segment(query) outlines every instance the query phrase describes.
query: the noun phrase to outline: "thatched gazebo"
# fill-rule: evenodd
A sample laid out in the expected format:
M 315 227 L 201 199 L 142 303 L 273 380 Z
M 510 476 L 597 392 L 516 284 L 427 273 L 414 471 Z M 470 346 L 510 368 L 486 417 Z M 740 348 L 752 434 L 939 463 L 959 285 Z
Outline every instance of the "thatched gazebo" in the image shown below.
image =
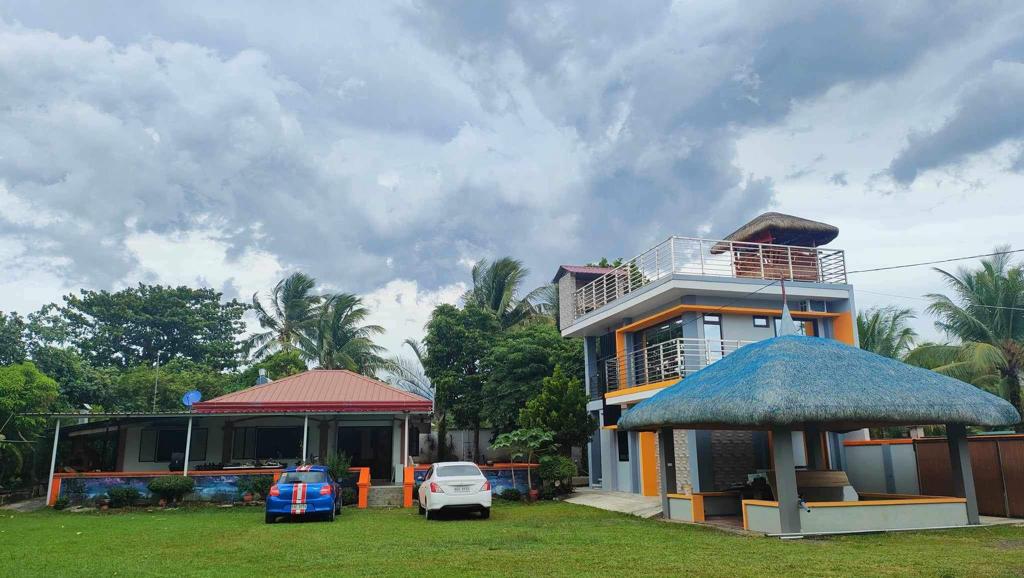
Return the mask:
M 748 345 L 695 373 L 626 411 L 618 422 L 618 429 L 659 431 L 663 451 L 671 445 L 672 429 L 711 430 L 770 430 L 775 491 L 781 534 L 801 534 L 801 512 L 794 462 L 792 432 L 846 432 L 866 427 L 922 424 L 946 424 L 956 494 L 965 499 L 967 524 L 979 524 L 979 519 L 965 425 L 1004 426 L 1018 423 L 1021 417 L 1012 405 L 1000 398 L 960 381 L 828 339 L 787 335 Z M 663 495 L 676 486 L 673 464 L 662 456 Z M 826 469 L 816 448 L 807 447 L 811 469 Z M 818 443 L 820 435 L 807 435 L 808 444 Z
M 812 249 L 829 243 L 838 236 L 839 229 L 833 225 L 776 212 L 767 212 L 756 217 L 711 247 L 710 254 L 732 253 L 733 270 L 738 277 L 775 278 L 813 282 L 819 279 L 821 268 L 817 253 Z M 794 249 L 801 246 L 808 249 Z

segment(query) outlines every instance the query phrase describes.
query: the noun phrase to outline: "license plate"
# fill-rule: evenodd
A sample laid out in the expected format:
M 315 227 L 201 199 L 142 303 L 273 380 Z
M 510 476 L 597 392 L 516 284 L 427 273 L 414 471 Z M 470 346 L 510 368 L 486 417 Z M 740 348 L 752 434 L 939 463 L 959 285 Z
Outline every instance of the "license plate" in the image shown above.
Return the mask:
M 469 493 L 472 487 L 468 486 L 453 486 L 453 493 Z
M 300 505 L 293 505 L 292 508 L 292 513 L 297 514 L 302 514 L 306 513 L 307 505 L 303 504 L 298 504 Z

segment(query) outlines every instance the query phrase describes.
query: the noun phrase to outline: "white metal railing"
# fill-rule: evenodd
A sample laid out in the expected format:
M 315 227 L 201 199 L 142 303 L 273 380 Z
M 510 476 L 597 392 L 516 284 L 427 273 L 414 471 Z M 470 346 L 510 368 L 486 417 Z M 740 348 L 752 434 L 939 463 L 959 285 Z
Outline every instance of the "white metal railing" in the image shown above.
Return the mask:
M 574 319 L 582 316 L 664 277 L 675 274 L 811 282 L 846 284 L 845 254 L 842 250 L 679 237 L 674 236 L 575 291 L 575 304 Z
M 734 340 L 719 340 L 695 338 L 678 338 L 606 360 L 602 372 L 606 391 L 638 386 L 681 378 L 702 368 L 754 341 Z

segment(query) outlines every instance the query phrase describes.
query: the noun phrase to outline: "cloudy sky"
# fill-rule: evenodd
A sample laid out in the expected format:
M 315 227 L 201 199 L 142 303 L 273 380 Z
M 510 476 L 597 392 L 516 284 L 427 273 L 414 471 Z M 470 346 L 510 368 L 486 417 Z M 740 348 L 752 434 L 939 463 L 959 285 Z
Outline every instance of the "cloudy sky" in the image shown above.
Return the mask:
M 102 2 L 0 0 L 0 310 L 29 311 L 79 287 L 118 288 L 138 281 L 211 285 L 231 296 L 249 297 L 295 269 L 310 272 L 327 288 L 364 294 L 388 332 L 385 346 L 418 336 L 433 304 L 459 298 L 474 259 L 512 254 L 528 265 L 533 286 L 549 280 L 558 264 L 637 254 L 670 234 L 720 236 L 763 210 L 776 210 L 835 223 L 851 269 L 983 253 L 1002 243 L 1024 248 L 1024 7 L 1020 2 L 606 2 L 304 2 Z M 920 294 L 940 289 L 935 273 L 922 268 L 853 276 L 860 307 L 893 302 L 921 308 Z M 921 318 L 917 329 L 933 337 L 930 319 Z

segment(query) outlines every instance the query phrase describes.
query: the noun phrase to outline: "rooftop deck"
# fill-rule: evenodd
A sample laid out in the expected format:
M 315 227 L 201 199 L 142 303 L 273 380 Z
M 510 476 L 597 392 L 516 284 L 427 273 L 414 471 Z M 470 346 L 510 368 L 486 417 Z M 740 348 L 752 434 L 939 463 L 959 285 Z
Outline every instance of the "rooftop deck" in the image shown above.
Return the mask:
M 577 319 L 666 277 L 676 275 L 686 275 L 729 278 L 780 280 L 826 284 L 846 284 L 847 280 L 844 254 L 843 250 L 680 237 L 674 236 L 575 291 L 573 319 Z

